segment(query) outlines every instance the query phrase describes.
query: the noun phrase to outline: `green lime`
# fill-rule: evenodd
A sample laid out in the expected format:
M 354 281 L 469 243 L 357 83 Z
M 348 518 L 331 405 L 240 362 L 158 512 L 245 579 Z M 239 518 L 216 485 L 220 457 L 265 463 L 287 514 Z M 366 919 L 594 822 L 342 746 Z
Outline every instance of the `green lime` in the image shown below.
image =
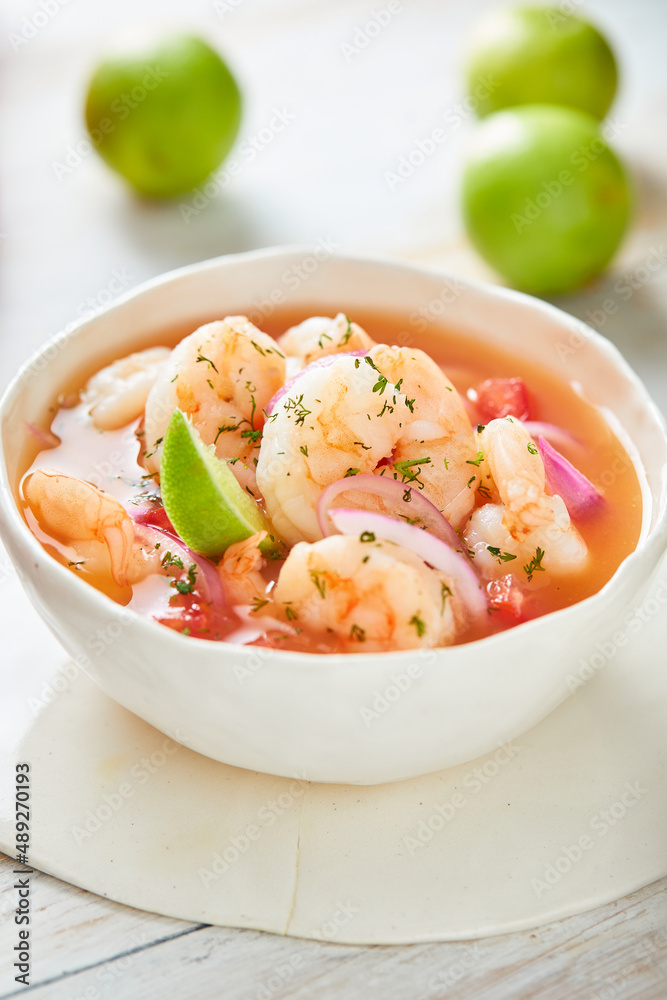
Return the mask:
M 196 37 L 178 34 L 152 44 L 126 47 L 109 55 L 97 68 L 89 84 L 85 111 L 88 130 L 99 155 L 141 194 L 156 197 L 169 197 L 189 191 L 216 169 L 232 147 L 240 125 L 241 101 L 239 89 L 227 65 L 207 43 Z
M 262 530 L 271 530 L 258 505 L 241 487 L 226 463 L 216 457 L 213 446 L 204 445 L 199 434 L 178 408 L 172 416 L 165 435 L 161 460 L 160 479 L 162 497 L 167 515 L 178 534 L 186 545 L 197 553 L 211 557 L 219 557 L 233 543 L 241 541 Z M 269 554 L 277 547 L 271 535 L 260 547 Z
M 477 125 L 463 175 L 463 215 L 470 239 L 484 259 L 514 285 L 538 295 L 572 291 L 600 272 L 611 259 L 627 228 L 631 212 L 631 188 L 624 167 L 603 138 L 599 123 L 586 113 L 563 107 L 536 104 L 498 112 Z
M 511 106 L 540 103 L 559 104 L 581 109 L 600 119 L 604 118 L 614 98 L 617 85 L 617 69 L 614 55 L 607 41 L 593 25 L 556 7 L 540 6 L 518 6 L 491 10 L 479 20 L 472 36 L 466 71 L 467 88 L 480 116 Z

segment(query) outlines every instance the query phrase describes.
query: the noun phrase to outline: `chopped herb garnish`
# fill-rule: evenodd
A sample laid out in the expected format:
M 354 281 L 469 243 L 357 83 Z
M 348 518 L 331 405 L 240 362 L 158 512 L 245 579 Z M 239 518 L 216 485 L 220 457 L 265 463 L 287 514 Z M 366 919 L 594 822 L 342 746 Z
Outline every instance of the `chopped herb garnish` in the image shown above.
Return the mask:
M 255 495 L 249 486 L 246 485 L 245 489 L 254 499 Z
M 73 567 L 77 569 L 82 566 L 85 565 L 85 560 L 81 560 L 77 561 L 68 561 L 68 567 Z
M 369 561 L 370 557 L 371 556 L 367 555 L 362 559 L 362 563 L 366 563 Z
M 402 483 L 415 482 L 419 485 L 420 489 L 424 489 L 424 484 L 418 477 L 421 472 L 421 465 L 431 464 L 430 456 L 414 460 L 397 462 L 393 463 L 393 467 L 402 477 Z M 416 466 L 416 470 L 412 469 Z
M 416 628 L 417 634 L 420 638 L 425 634 L 426 630 L 426 626 L 423 620 L 420 619 L 416 613 L 410 620 L 409 624 L 414 626 Z
M 470 464 L 478 467 L 484 459 L 484 455 L 483 451 L 478 451 L 476 460 L 467 460 L 465 464 Z
M 201 354 L 199 354 L 196 360 L 197 363 L 204 362 L 208 364 L 215 372 L 219 374 L 218 370 L 213 362 L 209 359 Z
M 407 486 L 402 496 L 402 500 L 407 503 L 412 501 L 412 490 Z
M 441 583 L 441 615 L 443 615 L 445 610 L 446 602 L 448 597 L 452 596 L 452 592 L 448 585 Z
M 491 494 L 489 489 L 487 486 L 480 484 L 477 491 L 484 499 L 491 500 Z
M 322 350 L 324 346 L 321 339 L 325 338 L 331 341 L 332 337 L 326 333 L 322 333 L 318 339 L 318 347 Z
M 386 411 L 393 413 L 395 408 L 385 400 L 383 403 L 383 407 L 381 411 L 377 415 L 377 417 L 382 417 Z
M 487 546 L 487 549 L 491 554 L 499 563 L 511 561 L 517 558 L 517 555 L 507 552 L 501 552 L 500 548 L 492 546 Z
M 360 473 L 361 470 L 358 468 L 349 468 L 346 472 L 343 478 L 351 477 L 356 475 Z
M 352 324 L 350 319 L 346 315 L 347 324 L 347 328 L 341 339 L 338 342 L 337 346 L 344 346 L 348 342 L 352 335 Z
M 381 395 L 383 394 L 388 384 L 388 380 L 379 370 L 373 361 L 369 356 L 365 356 L 364 361 L 378 374 L 378 378 L 372 389 L 373 393 L 377 392 Z
M 371 450 L 371 446 L 367 446 L 361 442 L 359 441 L 355 441 L 354 444 L 359 446 L 364 450 Z
M 352 624 L 350 632 L 350 638 L 354 639 L 360 642 L 364 642 L 366 638 L 366 634 L 364 629 L 355 624 Z
M 163 442 L 164 438 L 160 436 L 154 443 L 153 447 L 153 451 L 145 453 L 144 457 L 146 458 L 150 457 L 155 454 L 159 445 Z
M 218 439 L 222 433 L 231 432 L 238 430 L 240 426 L 240 422 L 236 424 L 223 425 L 218 428 L 213 444 L 217 444 Z
M 300 448 L 301 453 L 306 457 L 308 457 L 308 449 L 307 445 L 301 445 Z
M 265 356 L 266 352 L 253 340 L 251 340 L 251 343 L 254 348 L 263 356 Z
M 443 460 L 446 470 L 448 470 L 448 461 L 446 457 Z
M 296 620 L 298 617 L 298 613 L 286 603 L 285 608 L 285 616 L 287 620 Z
M 189 627 L 185 627 L 181 629 L 181 634 L 188 636 L 192 633 Z
M 373 542 L 375 541 L 375 534 L 372 532 L 366 531 L 361 533 L 360 537 L 360 541 L 364 543 Z
M 473 475 L 470 479 L 467 484 L 467 487 L 470 488 L 472 483 L 475 482 L 476 478 L 477 477 Z
M 251 609 L 249 613 L 255 613 L 265 606 L 269 603 L 268 599 L 263 599 L 257 596 L 253 598 L 252 605 Z
M 486 425 L 480 424 L 478 422 L 477 429 L 477 433 L 481 433 L 485 428 Z
M 538 449 L 534 444 L 532 441 L 527 444 L 527 449 L 529 453 L 533 455 L 538 454 Z
M 241 432 L 241 437 L 248 439 L 255 443 L 261 438 L 262 431 L 258 429 L 246 429 Z
M 531 561 L 522 568 L 526 571 L 528 583 L 531 581 L 534 573 L 540 571 L 544 571 L 544 567 L 540 564 L 545 554 L 544 550 L 537 546 L 535 555 Z
M 321 597 L 324 599 L 326 594 L 326 581 L 319 578 L 325 573 L 324 569 L 319 571 L 315 570 L 311 570 L 310 575 L 313 582 L 319 592 Z
M 162 567 L 166 569 L 175 566 L 180 569 L 184 569 L 182 559 L 177 556 L 173 556 L 171 552 L 167 551 L 162 558 L 161 563 Z
M 296 425 L 300 426 L 304 424 L 305 418 L 312 412 L 304 407 L 303 402 L 303 393 L 295 401 L 289 397 L 283 408 L 288 414 L 293 410 L 296 420 Z

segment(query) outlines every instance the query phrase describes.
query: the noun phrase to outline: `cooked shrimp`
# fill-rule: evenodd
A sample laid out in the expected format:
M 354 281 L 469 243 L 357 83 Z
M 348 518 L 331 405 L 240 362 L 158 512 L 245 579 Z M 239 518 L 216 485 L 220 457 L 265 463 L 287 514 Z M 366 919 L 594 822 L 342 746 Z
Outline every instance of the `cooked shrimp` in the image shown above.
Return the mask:
M 248 604 L 257 606 L 266 602 L 266 582 L 262 576 L 261 571 L 266 562 L 259 548 L 260 543 L 267 537 L 267 531 L 261 531 L 243 541 L 233 544 L 227 548 L 222 559 L 218 565 L 218 570 L 229 602 L 234 605 Z
M 464 532 L 466 542 L 473 551 L 476 563 L 487 577 L 499 577 L 512 571 L 525 583 L 535 578 L 544 581 L 543 573 L 559 575 L 583 570 L 587 559 L 587 546 L 578 531 L 572 524 L 565 504 L 560 497 L 548 495 L 543 463 L 538 450 L 522 423 L 516 418 L 493 419 L 478 436 L 480 453 L 484 454 L 480 466 L 483 482 L 493 502 L 475 510 Z
M 146 468 L 151 472 L 159 471 L 162 441 L 169 421 L 175 409 L 179 408 L 192 419 L 205 444 L 214 444 L 218 457 L 224 459 L 240 458 L 250 465 L 264 425 L 264 409 L 285 380 L 285 359 L 273 338 L 262 332 L 243 316 L 233 316 L 202 326 L 178 344 L 160 373 L 148 397 L 145 414 Z
M 379 345 L 371 350 L 370 355 L 379 371 L 406 394 L 410 408 L 409 420 L 404 420 L 393 454 L 393 465 L 404 481 L 412 481 L 415 486 L 423 486 L 425 495 L 440 509 L 455 527 L 459 526 L 472 509 L 479 480 L 475 435 L 461 397 L 443 371 L 424 351 L 405 347 L 390 347 Z
M 456 601 L 451 582 L 441 573 L 432 569 L 411 551 L 389 542 L 375 541 L 366 542 L 357 537 L 334 535 L 312 544 L 299 542 L 291 551 L 281 570 L 273 595 L 274 605 L 293 624 L 324 636 L 334 633 L 346 651 L 361 652 L 426 648 L 450 644 L 454 641 L 458 629 Z
M 32 473 L 23 484 L 23 495 L 32 513 L 43 530 L 72 548 L 83 558 L 87 571 L 95 575 L 109 572 L 117 585 L 123 587 L 136 582 L 150 573 L 160 571 L 159 553 L 136 537 L 134 523 L 120 503 L 112 496 L 101 491 L 89 483 L 63 474 L 39 470 Z
M 144 409 L 150 391 L 171 351 L 165 347 L 156 347 L 129 355 L 114 362 L 93 375 L 86 385 L 82 395 L 83 401 L 89 405 L 93 424 L 101 430 L 110 430 L 122 427 L 139 417 Z
M 319 358 L 337 353 L 367 350 L 374 346 L 374 341 L 358 324 L 354 323 L 343 313 L 339 313 L 334 319 L 327 317 L 312 317 L 289 329 L 278 340 L 281 349 L 289 358 L 298 358 L 302 367 Z
M 322 537 L 315 513 L 321 490 L 338 479 L 360 473 L 388 475 L 422 489 L 456 527 L 469 513 L 474 503 L 477 468 L 472 468 L 477 452 L 474 435 L 460 398 L 438 366 L 422 351 L 378 345 L 365 357 L 333 357 L 329 363 L 308 368 L 276 403 L 265 428 L 257 468 L 257 482 L 276 530 L 290 545 L 301 540 L 314 541 Z

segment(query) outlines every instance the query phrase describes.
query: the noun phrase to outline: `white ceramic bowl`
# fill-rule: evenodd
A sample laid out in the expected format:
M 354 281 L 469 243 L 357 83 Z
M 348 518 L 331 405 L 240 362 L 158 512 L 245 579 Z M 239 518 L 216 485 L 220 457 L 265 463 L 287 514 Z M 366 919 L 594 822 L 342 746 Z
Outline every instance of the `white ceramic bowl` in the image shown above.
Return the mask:
M 190 266 L 148 283 L 69 333 L 56 336 L 22 368 L 0 404 L 1 433 L 0 512 L 4 540 L 30 598 L 66 650 L 107 694 L 142 718 L 207 756 L 244 768 L 319 781 L 371 784 L 404 779 L 472 759 L 519 735 L 556 707 L 570 693 L 566 680 L 584 655 L 609 637 L 628 606 L 649 581 L 667 546 L 667 442 L 663 421 L 637 377 L 612 345 L 578 321 L 541 301 L 508 290 L 471 283 L 443 273 L 382 260 L 314 254 L 306 249 L 276 249 L 226 257 Z M 271 303 L 316 307 L 320 313 L 367 308 L 411 314 L 424 305 L 454 328 L 523 355 L 580 384 L 587 399 L 606 410 L 617 431 L 619 427 L 644 484 L 645 516 L 640 544 L 600 592 L 578 604 L 474 643 L 435 651 L 322 656 L 211 643 L 192 639 L 124 610 L 52 559 L 30 532 L 16 506 L 15 491 L 26 449 L 26 421 L 39 423 L 59 390 L 75 376 L 143 345 L 158 330 L 195 318 L 269 308 Z

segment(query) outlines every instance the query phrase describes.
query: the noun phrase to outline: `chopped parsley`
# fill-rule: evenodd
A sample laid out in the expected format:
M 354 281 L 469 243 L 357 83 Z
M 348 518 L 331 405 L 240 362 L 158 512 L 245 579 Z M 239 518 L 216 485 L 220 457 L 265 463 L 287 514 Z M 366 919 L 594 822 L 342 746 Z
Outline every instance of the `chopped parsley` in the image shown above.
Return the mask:
M 452 592 L 448 585 L 444 583 L 441 583 L 441 615 L 444 614 L 447 598 L 452 596 Z
M 164 555 L 161 561 L 161 564 L 163 568 L 167 569 L 174 566 L 180 569 L 184 569 L 182 560 L 177 556 L 173 556 L 171 552 L 167 551 Z
M 303 393 L 295 400 L 289 398 L 284 405 L 284 409 L 287 413 L 294 412 L 295 420 L 297 426 L 303 425 L 306 417 L 312 412 L 304 407 L 303 402 Z
M 326 592 L 326 581 L 319 578 L 326 572 L 323 570 L 311 570 L 310 573 L 311 579 L 323 599 L 325 598 Z
M 408 482 L 416 482 L 421 490 L 424 486 L 423 482 L 418 478 L 421 471 L 421 466 L 431 463 L 431 457 L 424 457 L 410 461 L 402 461 L 393 463 L 393 467 L 402 477 L 402 481 L 404 484 Z M 416 470 L 412 468 L 416 466 Z
M 490 553 L 499 563 L 511 561 L 517 558 L 517 555 L 507 552 L 501 552 L 500 547 L 487 546 L 487 549 Z
M 425 634 L 426 630 L 426 625 L 423 620 L 419 618 L 417 614 L 416 614 L 410 619 L 409 624 L 414 626 L 416 630 L 418 637 L 421 638 Z
M 196 580 L 196 569 L 194 564 L 191 564 L 188 569 L 187 576 L 188 577 L 187 581 L 183 580 L 172 580 L 170 586 L 174 587 L 180 595 L 192 594 L 194 591 Z
M 231 432 L 238 430 L 240 426 L 240 422 L 236 424 L 223 425 L 218 428 L 213 444 L 216 445 L 218 439 L 222 433 Z
M 145 453 L 144 458 L 148 458 L 155 454 L 159 445 L 163 442 L 164 438 L 160 436 L 154 443 L 153 447 L 153 451 Z
M 523 567 L 523 568 L 527 575 L 528 582 L 531 581 L 534 573 L 540 571 L 544 571 L 544 567 L 540 564 L 546 552 L 537 546 L 535 555 L 531 561 Z
M 337 346 L 344 346 L 350 339 L 353 333 L 351 320 L 346 315 L 347 324 L 347 328 L 341 339 L 338 342 Z
M 208 364 L 215 372 L 219 374 L 218 370 L 213 362 L 209 359 L 201 354 L 198 354 L 196 361 L 197 363 L 204 362 Z

